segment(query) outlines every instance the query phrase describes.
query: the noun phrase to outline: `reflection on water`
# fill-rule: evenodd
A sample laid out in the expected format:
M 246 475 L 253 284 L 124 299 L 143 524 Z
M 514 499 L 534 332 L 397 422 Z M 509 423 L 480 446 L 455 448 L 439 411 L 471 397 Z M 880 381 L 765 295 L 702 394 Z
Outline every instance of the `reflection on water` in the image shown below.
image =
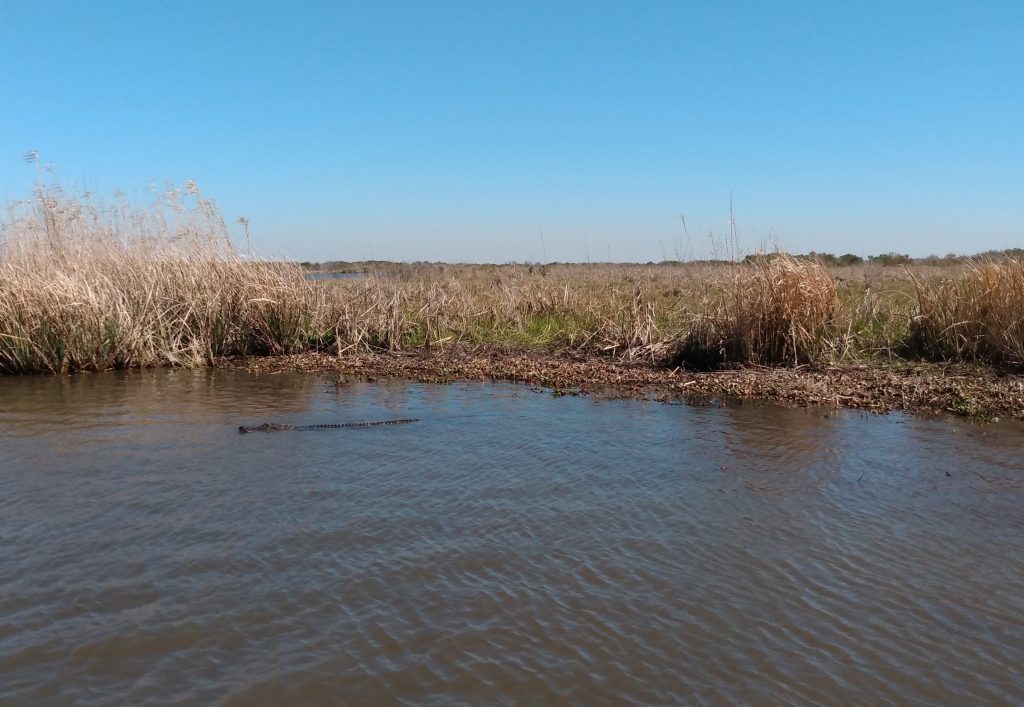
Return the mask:
M 981 427 L 897 416 L 878 417 L 749 406 L 719 409 L 553 397 L 515 385 L 342 384 L 308 376 L 164 371 L 61 378 L 0 378 L 0 702 L 130 702 L 319 703 L 721 703 L 1019 703 L 1024 697 L 1019 671 L 1024 659 L 1024 432 L 1019 425 Z M 238 435 L 238 424 L 344 422 L 417 416 L 422 422 L 400 427 Z

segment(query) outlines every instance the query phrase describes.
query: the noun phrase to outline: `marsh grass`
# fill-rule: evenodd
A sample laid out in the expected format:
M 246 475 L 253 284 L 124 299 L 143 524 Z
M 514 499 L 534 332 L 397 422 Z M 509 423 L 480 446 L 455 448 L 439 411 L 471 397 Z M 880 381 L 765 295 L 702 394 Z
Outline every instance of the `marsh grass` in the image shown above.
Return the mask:
M 695 264 L 482 265 L 386 264 L 387 272 L 349 280 L 310 280 L 299 264 L 253 258 L 235 249 L 217 207 L 188 182 L 183 189 L 166 189 L 141 208 L 119 202 L 109 205 L 40 185 L 32 199 L 13 206 L 0 220 L 0 372 L 61 372 L 170 365 L 201 366 L 231 355 L 272 355 L 318 350 L 344 355 L 366 350 L 429 350 L 460 344 L 569 351 L 666 365 L 711 368 L 731 364 L 786 366 L 913 356 L 1023 365 L 1024 264 L 1012 259 L 967 262 L 956 266 L 900 269 L 868 265 L 838 268 L 780 254 L 729 265 Z
M 923 355 L 936 360 L 981 361 L 1017 368 L 1024 367 L 1024 261 L 1012 258 L 982 258 L 967 262 L 956 276 L 934 276 L 910 275 L 917 298 L 918 311 L 912 322 L 911 345 Z
M 167 364 L 183 366 L 203 365 L 231 353 L 282 353 L 306 348 L 311 331 L 309 313 L 316 310 L 317 293 L 306 282 L 298 265 L 245 260 L 233 249 L 215 206 L 190 185 L 187 192 L 166 193 L 146 209 L 100 206 L 86 197 L 76 199 L 39 187 L 35 199 L 12 208 L 0 226 L 0 370 L 11 373 L 142 367 Z
M 766 365 L 798 365 L 822 360 L 836 351 L 841 312 L 836 279 L 820 264 L 782 255 L 733 267 L 724 286 L 706 298 L 673 362 L 697 368 L 711 368 L 727 362 L 739 362 Z

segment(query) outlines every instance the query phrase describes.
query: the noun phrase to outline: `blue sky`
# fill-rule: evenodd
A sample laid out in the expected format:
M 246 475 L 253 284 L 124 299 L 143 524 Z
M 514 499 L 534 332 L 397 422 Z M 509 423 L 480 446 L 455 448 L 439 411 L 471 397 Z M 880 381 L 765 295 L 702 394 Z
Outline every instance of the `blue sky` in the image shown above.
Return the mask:
M 35 148 L 69 188 L 143 195 L 147 183 L 195 179 L 231 222 L 245 214 L 261 251 L 301 259 L 366 259 L 475 261 L 608 259 L 634 261 L 710 254 L 708 231 L 725 238 L 732 193 L 741 248 L 749 252 L 766 243 L 794 251 L 947 253 L 1024 245 L 1024 4 L 1018 0 L 899 2 L 381 2 L 49 3 L 3 0 L 0 10 L 0 64 L 4 87 L 0 119 L 0 196 L 5 203 L 28 196 L 36 172 L 21 157 Z M 690 238 L 683 238 L 679 214 L 685 214 Z

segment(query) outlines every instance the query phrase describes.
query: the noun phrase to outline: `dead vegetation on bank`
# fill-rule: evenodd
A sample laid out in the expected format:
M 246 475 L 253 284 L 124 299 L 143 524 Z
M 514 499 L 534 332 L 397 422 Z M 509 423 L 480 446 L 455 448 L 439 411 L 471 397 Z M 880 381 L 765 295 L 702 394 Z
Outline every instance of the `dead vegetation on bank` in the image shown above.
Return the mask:
M 1010 258 L 976 260 L 945 268 L 884 268 L 874 264 L 833 269 L 811 260 L 778 254 L 731 265 L 394 265 L 388 273 L 346 280 L 310 280 L 299 265 L 253 259 L 231 243 L 226 226 L 213 204 L 191 184 L 156 195 L 150 207 L 105 206 L 87 198 L 70 198 L 58 189 L 40 187 L 32 199 L 10 209 L 0 222 L 0 372 L 62 372 L 163 365 L 204 366 L 222 357 L 322 352 L 343 357 L 357 352 L 438 351 L 464 345 L 495 345 L 523 350 L 560 351 L 675 368 L 710 370 L 736 364 L 781 367 L 918 359 L 982 363 L 1019 370 L 1024 364 L 1024 262 Z
M 954 415 L 989 421 L 1004 417 L 1024 420 L 1024 377 L 1001 375 L 989 366 L 972 364 L 898 363 L 845 364 L 796 368 L 751 366 L 702 372 L 594 356 L 551 355 L 543 352 L 480 345 L 450 347 L 441 352 L 365 352 L 341 357 L 317 352 L 273 357 L 253 357 L 218 361 L 218 366 L 245 369 L 255 373 L 305 372 L 335 378 L 338 387 L 353 379 L 374 381 L 380 378 L 399 378 L 427 383 L 452 383 L 458 381 L 507 380 L 549 388 L 554 396 L 586 394 L 615 398 L 652 399 L 662 401 L 682 400 L 693 405 L 720 404 L 728 400 L 761 400 L 802 407 L 847 408 L 882 413 L 892 411 Z

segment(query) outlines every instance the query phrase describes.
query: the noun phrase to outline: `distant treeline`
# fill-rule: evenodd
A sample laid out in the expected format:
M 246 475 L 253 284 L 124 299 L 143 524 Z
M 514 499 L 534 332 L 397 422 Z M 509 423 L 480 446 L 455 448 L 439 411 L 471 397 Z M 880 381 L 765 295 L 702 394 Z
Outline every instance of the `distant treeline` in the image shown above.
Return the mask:
M 944 266 L 967 261 L 985 259 L 994 260 L 1013 259 L 1020 260 L 1024 254 L 1024 248 L 1013 248 L 1002 250 L 994 250 L 972 255 L 959 255 L 951 252 L 943 256 L 932 255 L 922 258 L 914 258 L 906 254 L 893 252 L 863 257 L 849 253 L 837 256 L 831 253 L 820 253 L 813 251 L 809 253 L 791 256 L 800 260 L 813 260 L 829 266 L 853 266 L 867 263 L 886 266 L 921 265 Z M 778 257 L 780 253 L 746 255 L 745 262 L 755 262 Z
M 1011 248 L 1003 250 L 994 250 L 972 255 L 959 255 L 951 252 L 943 256 L 931 255 L 921 258 L 914 258 L 907 254 L 892 252 L 864 257 L 850 253 L 839 255 L 815 252 L 793 255 L 781 252 L 752 254 L 745 257 L 743 262 L 750 263 L 769 261 L 774 258 L 785 256 L 801 260 L 815 261 L 828 266 L 842 267 L 862 265 L 866 263 L 883 266 L 923 265 L 930 266 L 947 266 L 967 261 L 984 259 L 995 260 L 1013 259 L 1018 260 L 1024 259 L 1024 248 Z M 374 260 L 370 261 L 352 261 L 332 260 L 320 262 L 304 261 L 300 265 L 305 269 L 311 271 L 342 273 L 374 273 L 385 272 L 401 264 L 391 261 Z M 677 265 L 684 264 L 707 265 L 728 265 L 731 261 L 720 259 L 705 259 L 688 261 L 665 260 L 660 262 L 649 261 L 646 265 Z M 556 261 L 545 264 L 549 266 L 582 264 Z M 442 265 L 445 263 L 417 262 L 406 265 Z M 540 263 L 526 262 L 522 265 L 540 265 Z
M 395 264 L 388 261 L 351 261 L 331 260 L 320 262 L 302 261 L 300 264 L 305 270 L 338 273 L 365 273 L 376 272 Z

